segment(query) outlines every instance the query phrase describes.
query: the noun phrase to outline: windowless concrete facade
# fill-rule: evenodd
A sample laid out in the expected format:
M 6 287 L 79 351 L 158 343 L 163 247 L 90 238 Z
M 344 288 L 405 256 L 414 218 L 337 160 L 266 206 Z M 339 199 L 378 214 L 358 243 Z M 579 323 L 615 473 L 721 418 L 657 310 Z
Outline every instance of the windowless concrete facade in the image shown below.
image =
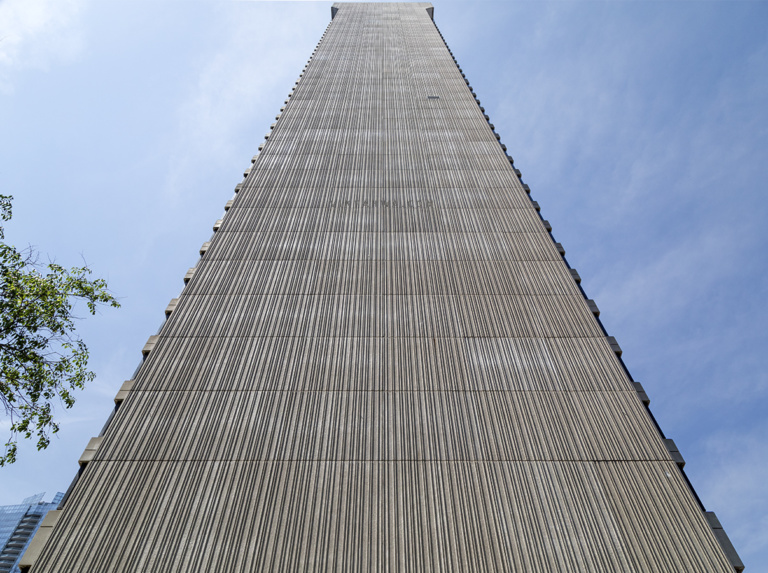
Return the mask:
M 85 470 L 27 558 L 33 572 L 76 571 L 733 571 L 734 552 L 711 514 L 708 518 L 684 476 L 677 448 L 660 433 L 620 359 L 618 345 L 604 331 L 567 262 L 431 19 L 431 4 L 335 4 L 334 17 L 212 237 L 180 295 L 167 307 L 168 321 L 145 347 L 146 361 L 118 395 L 119 408 L 102 436 L 93 440 L 81 461 Z

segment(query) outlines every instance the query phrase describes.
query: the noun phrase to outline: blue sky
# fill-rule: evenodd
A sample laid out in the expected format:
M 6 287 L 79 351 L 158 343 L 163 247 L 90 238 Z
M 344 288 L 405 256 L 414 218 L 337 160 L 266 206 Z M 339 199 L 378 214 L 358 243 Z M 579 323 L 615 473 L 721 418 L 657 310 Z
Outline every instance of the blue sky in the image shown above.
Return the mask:
M 650 394 L 652 410 L 666 434 L 675 440 L 687 462 L 686 471 L 707 508 L 716 511 L 750 571 L 768 567 L 768 335 L 768 233 L 765 228 L 768 212 L 768 2 L 690 1 L 435 2 L 435 19 L 518 165 L 589 296 L 597 301 L 605 327 L 622 345 L 626 365 Z M 66 266 L 86 262 L 109 284 L 124 306 L 82 322 L 79 329 L 89 346 L 97 377 L 72 410 L 59 412 L 63 428 L 45 453 L 25 445 L 15 466 L 0 470 L 0 504 L 14 503 L 35 492 L 65 490 L 77 470 L 76 461 L 91 436 L 97 435 L 109 412 L 115 391 L 137 366 L 142 345 L 161 323 L 166 304 L 182 290 L 182 279 L 223 208 L 329 20 L 331 2 L 0 0 L 0 192 L 16 196 L 6 238 L 20 247 L 31 244 Z

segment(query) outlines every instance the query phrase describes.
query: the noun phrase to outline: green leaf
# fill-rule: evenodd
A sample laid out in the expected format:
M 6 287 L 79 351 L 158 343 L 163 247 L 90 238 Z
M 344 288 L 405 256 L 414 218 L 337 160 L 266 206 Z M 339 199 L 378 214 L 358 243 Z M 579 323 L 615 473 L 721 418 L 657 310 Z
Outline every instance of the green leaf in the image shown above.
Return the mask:
M 10 422 L 10 435 L 0 462 L 0 466 L 16 461 L 19 437 L 37 440 L 38 449 L 46 448 L 59 427 L 54 418 L 54 406 L 58 403 L 69 409 L 75 404 L 74 391 L 81 389 L 96 376 L 88 368 L 88 346 L 76 335 L 73 308 L 78 301 L 84 302 L 90 314 L 94 315 L 99 305 L 119 307 L 119 303 L 109 291 L 103 279 L 90 280 L 91 271 L 87 266 L 67 268 L 55 263 L 41 266 L 34 251 L 22 252 L 0 240 L 0 401 Z M 7 222 L 12 216 L 11 196 L 0 195 L 0 219 Z M 0 239 L 4 239 L 4 230 L 0 225 Z

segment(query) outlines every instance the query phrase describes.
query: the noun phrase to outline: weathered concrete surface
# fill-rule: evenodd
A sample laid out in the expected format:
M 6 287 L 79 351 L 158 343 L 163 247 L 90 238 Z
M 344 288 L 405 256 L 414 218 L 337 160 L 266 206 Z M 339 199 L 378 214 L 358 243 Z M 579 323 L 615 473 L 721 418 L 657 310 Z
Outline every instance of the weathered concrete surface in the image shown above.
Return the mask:
M 575 571 L 732 571 L 705 517 L 620 362 L 618 345 L 606 333 L 544 222 L 433 23 L 429 4 L 336 4 L 332 22 L 213 235 L 157 337 L 148 342 L 146 362 L 120 396 L 121 405 L 73 491 L 33 571 Z

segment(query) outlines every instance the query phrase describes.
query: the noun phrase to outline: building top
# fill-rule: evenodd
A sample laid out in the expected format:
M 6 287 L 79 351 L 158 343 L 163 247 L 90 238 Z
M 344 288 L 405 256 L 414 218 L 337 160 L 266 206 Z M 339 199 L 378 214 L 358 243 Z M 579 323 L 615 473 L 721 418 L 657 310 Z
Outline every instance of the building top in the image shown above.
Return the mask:
M 337 2 L 332 5 L 331 14 L 332 19 L 337 15 L 338 10 L 345 6 L 353 5 L 357 6 L 369 4 L 382 4 L 380 3 L 356 2 Z M 432 4 L 428 2 L 410 2 L 406 3 L 387 3 L 390 4 L 406 4 L 410 6 L 423 7 L 429 14 L 430 18 L 434 19 L 434 8 Z

